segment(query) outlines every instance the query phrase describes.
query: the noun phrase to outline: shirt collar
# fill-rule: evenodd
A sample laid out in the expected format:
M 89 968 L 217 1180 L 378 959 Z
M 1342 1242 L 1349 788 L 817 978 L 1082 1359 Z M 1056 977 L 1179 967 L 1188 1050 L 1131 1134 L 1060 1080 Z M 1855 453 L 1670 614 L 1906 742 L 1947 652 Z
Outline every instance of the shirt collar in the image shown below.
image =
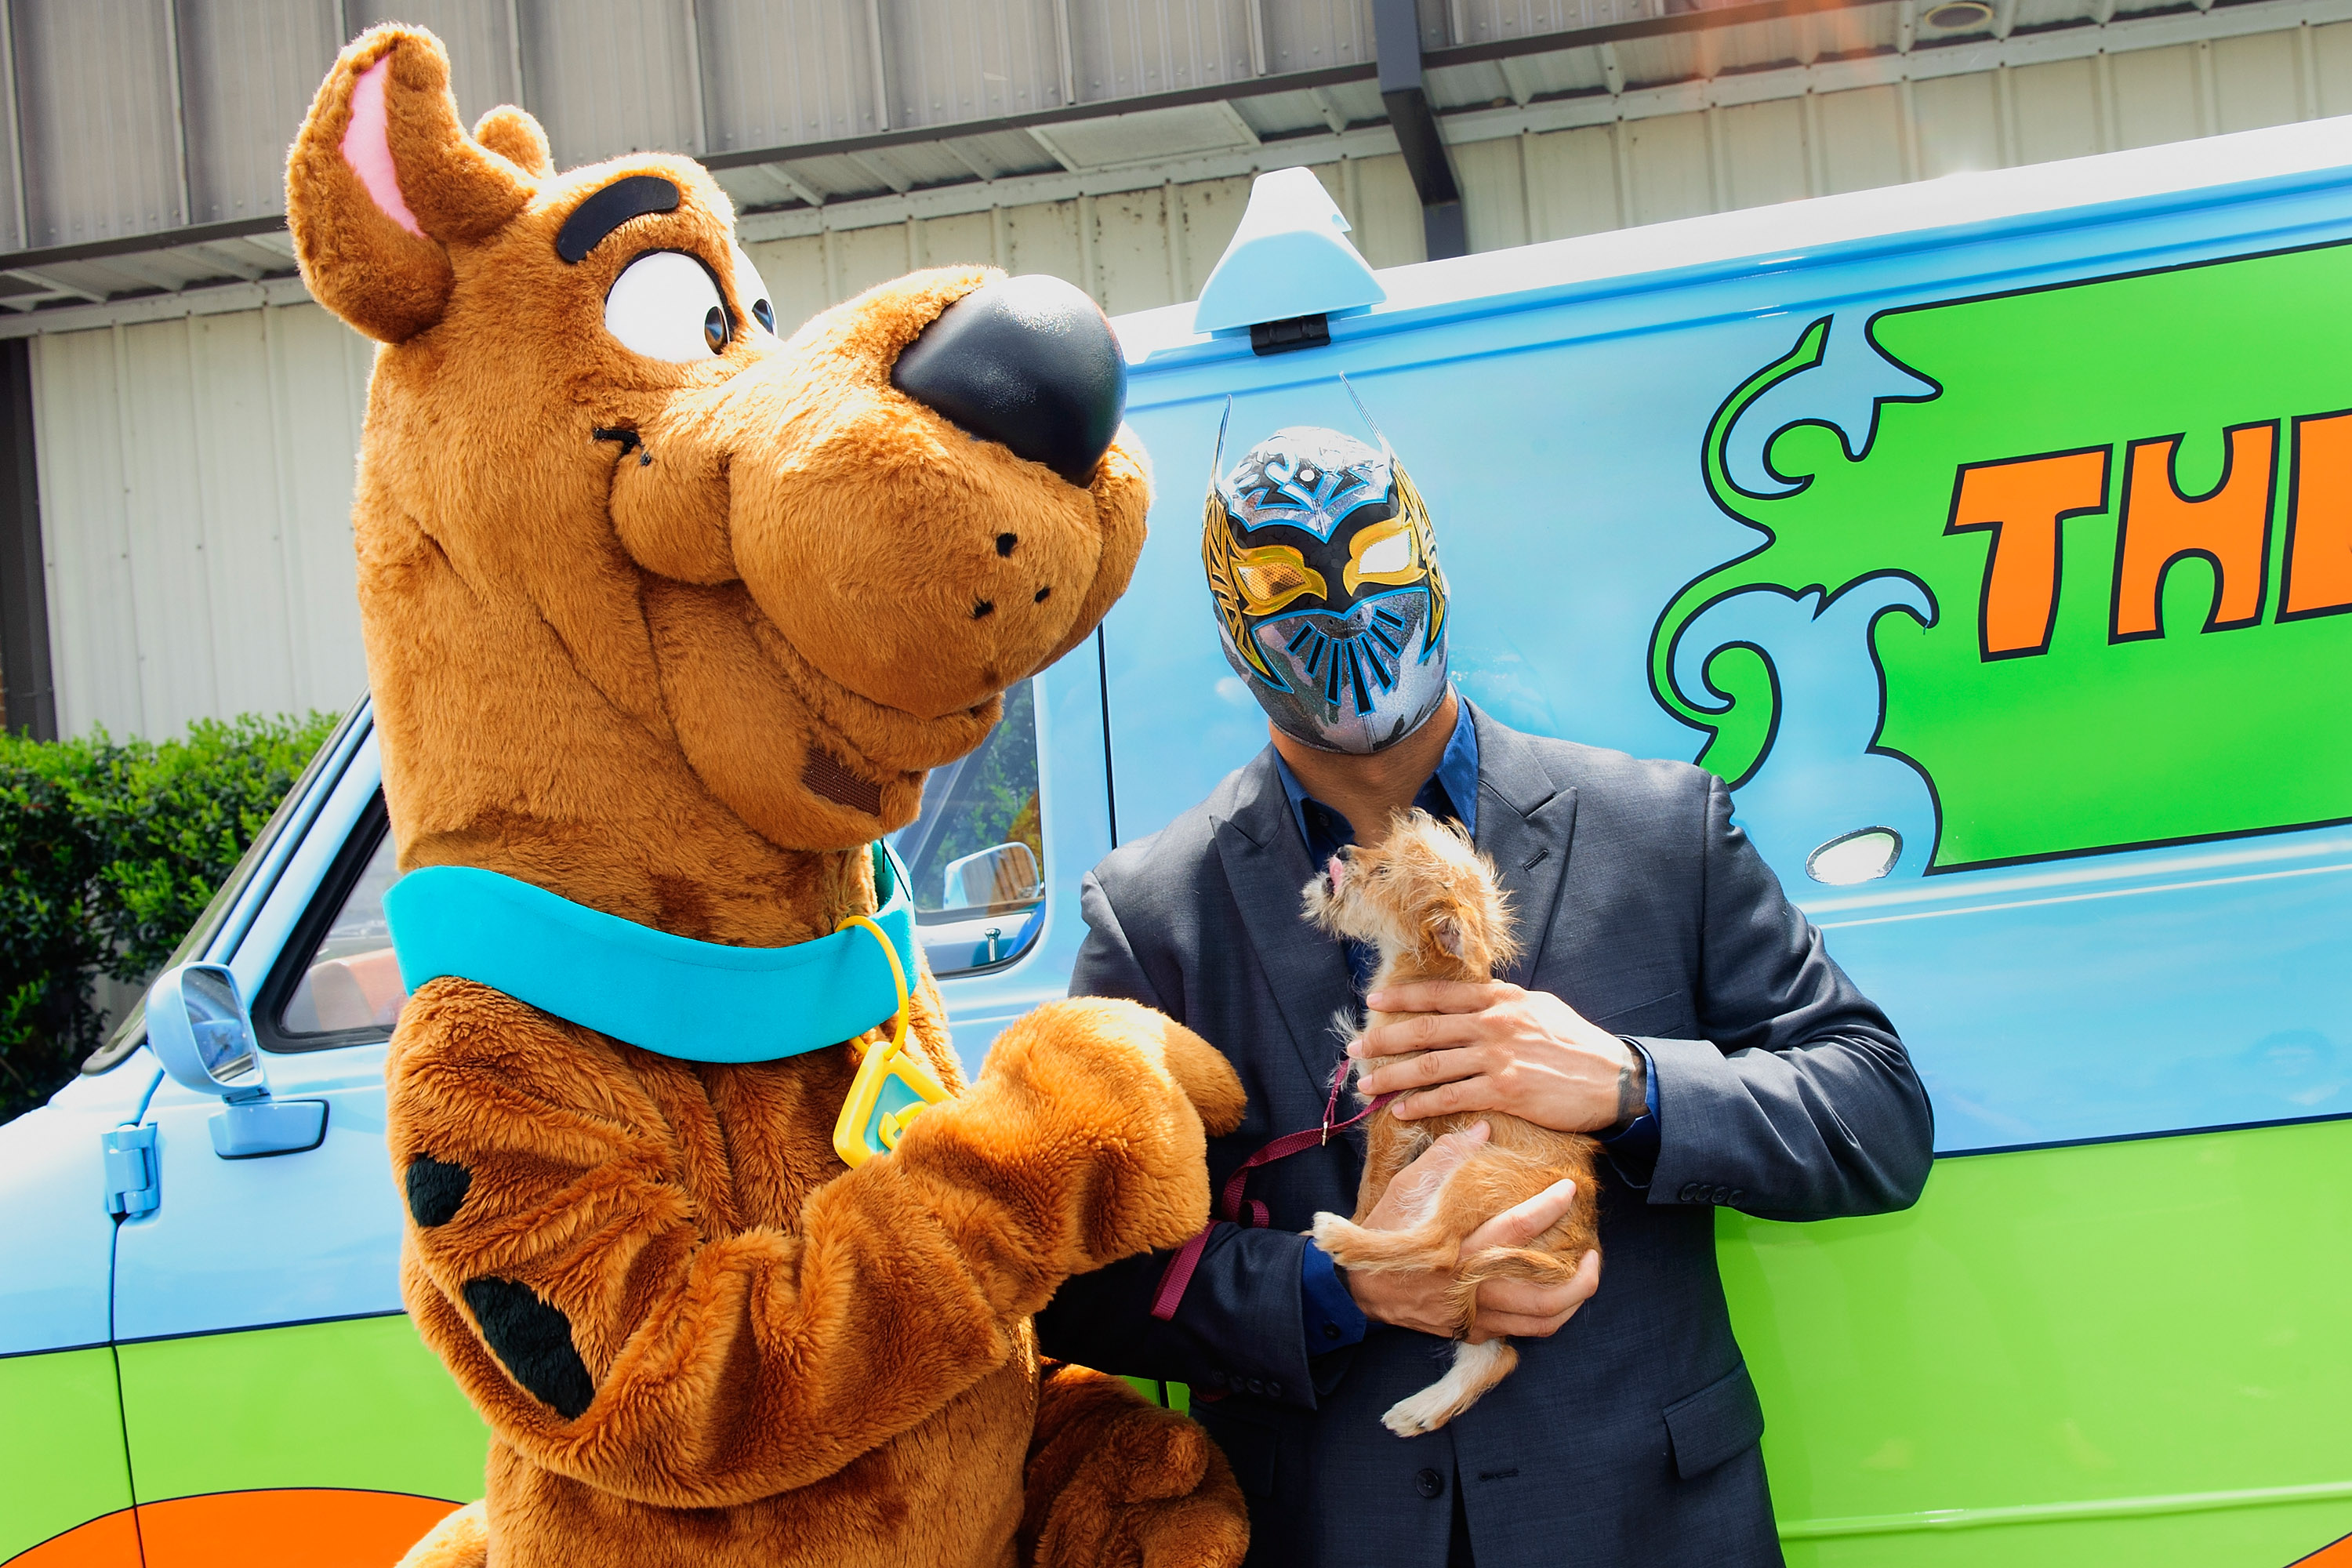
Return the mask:
M 1412 803 L 1437 816 L 1459 820 L 1465 831 L 1475 837 L 1479 754 L 1475 724 L 1467 702 L 1457 702 L 1457 720 L 1452 734 L 1433 774 L 1423 785 Z M 1328 851 L 1353 839 L 1352 826 L 1339 812 L 1312 798 L 1276 748 L 1273 758 L 1297 828 L 1307 847 L 1310 859 L 1318 864 Z M 1317 830 L 1308 814 L 1312 805 L 1330 823 L 1349 831 L 1342 839 Z

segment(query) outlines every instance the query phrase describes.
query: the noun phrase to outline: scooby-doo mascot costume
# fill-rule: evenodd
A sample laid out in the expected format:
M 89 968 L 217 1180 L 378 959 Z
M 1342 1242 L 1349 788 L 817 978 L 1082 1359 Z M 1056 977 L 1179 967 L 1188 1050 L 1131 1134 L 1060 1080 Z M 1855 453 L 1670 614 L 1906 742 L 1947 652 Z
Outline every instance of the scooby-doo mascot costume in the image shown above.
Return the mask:
M 1205 1221 L 1204 1135 L 1238 1121 L 1242 1089 L 1213 1050 L 1160 1016 L 1123 1003 L 1061 1002 L 1009 1027 L 967 1088 L 908 927 L 903 876 L 874 846 L 917 813 L 925 771 L 971 750 L 999 719 L 1002 692 L 1084 639 L 1127 583 L 1144 534 L 1143 455 L 1115 442 L 1124 374 L 1101 313 L 1059 285 L 946 268 L 882 286 L 780 342 L 721 190 L 690 160 L 642 154 L 559 175 L 537 123 L 511 107 L 462 128 L 436 38 L 385 26 L 349 47 L 320 89 L 289 157 L 289 216 L 304 277 L 318 300 L 378 342 L 355 504 L 360 591 L 389 812 L 405 879 L 387 904 L 411 997 L 389 1055 L 389 1148 L 410 1215 L 402 1267 L 409 1310 L 491 1428 L 486 1500 L 452 1516 L 408 1561 L 555 1568 L 1237 1563 L 1247 1527 L 1232 1476 L 1199 1428 L 1095 1373 L 1040 1367 L 1029 1320 L 1067 1276 L 1186 1237 Z

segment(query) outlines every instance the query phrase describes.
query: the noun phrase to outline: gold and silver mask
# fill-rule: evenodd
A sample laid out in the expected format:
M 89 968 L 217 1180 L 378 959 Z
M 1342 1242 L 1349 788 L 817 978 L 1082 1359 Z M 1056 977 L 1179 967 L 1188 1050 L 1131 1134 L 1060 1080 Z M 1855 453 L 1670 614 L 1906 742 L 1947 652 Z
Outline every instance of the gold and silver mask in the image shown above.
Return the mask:
M 1213 476 L 1204 515 L 1203 558 L 1227 659 L 1278 728 L 1318 749 L 1357 753 L 1375 752 L 1412 732 L 1438 708 L 1447 688 L 1446 590 L 1425 505 L 1384 439 L 1379 449 L 1329 428 L 1292 426 L 1261 440 L 1224 476 Z

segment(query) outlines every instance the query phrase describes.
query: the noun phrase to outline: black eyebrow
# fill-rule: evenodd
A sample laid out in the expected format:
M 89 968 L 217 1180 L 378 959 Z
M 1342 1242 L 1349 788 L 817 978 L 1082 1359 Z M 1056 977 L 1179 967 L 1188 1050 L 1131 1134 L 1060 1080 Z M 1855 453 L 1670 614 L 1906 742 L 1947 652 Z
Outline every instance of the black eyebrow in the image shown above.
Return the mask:
M 680 203 L 679 188 L 669 178 L 640 174 L 625 177 L 599 189 L 581 203 L 564 222 L 555 241 L 559 257 L 568 264 L 577 264 L 624 222 L 643 215 L 675 211 Z

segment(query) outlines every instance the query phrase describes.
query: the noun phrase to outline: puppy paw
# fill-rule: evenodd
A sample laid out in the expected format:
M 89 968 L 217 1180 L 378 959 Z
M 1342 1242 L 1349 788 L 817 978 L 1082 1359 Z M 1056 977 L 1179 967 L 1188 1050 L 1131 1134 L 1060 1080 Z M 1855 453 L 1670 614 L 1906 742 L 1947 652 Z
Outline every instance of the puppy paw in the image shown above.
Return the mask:
M 1449 1400 L 1441 1396 L 1441 1384 L 1433 1386 L 1394 1405 L 1382 1416 L 1383 1425 L 1398 1436 L 1410 1437 L 1424 1435 L 1444 1425 L 1454 1414 Z
M 1335 1262 L 1344 1267 L 1350 1264 L 1357 1250 L 1356 1244 L 1366 1233 L 1349 1219 L 1333 1213 L 1318 1213 L 1307 1233 L 1317 1247 Z
M 1498 1338 L 1474 1344 L 1466 1341 L 1455 1341 L 1454 1363 L 1445 1375 L 1431 1386 L 1394 1405 L 1383 1416 L 1383 1424 L 1399 1436 L 1415 1436 L 1440 1428 L 1465 1410 L 1517 1366 L 1518 1355 L 1507 1340 Z

